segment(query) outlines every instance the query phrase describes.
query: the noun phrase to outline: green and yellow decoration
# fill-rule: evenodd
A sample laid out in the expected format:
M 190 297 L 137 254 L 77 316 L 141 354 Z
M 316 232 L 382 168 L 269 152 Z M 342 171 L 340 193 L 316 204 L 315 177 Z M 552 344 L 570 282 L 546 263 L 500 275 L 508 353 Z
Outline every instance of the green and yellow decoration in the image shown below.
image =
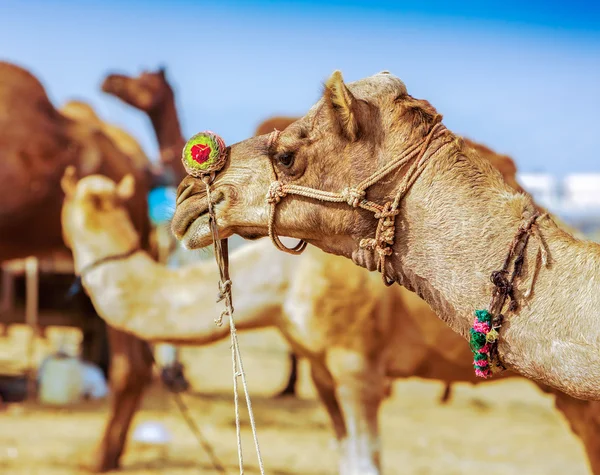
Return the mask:
M 216 134 L 210 131 L 203 131 L 190 138 L 183 149 L 182 160 L 187 173 L 192 176 L 199 177 L 217 172 L 224 166 L 226 159 L 226 147 L 223 139 Z

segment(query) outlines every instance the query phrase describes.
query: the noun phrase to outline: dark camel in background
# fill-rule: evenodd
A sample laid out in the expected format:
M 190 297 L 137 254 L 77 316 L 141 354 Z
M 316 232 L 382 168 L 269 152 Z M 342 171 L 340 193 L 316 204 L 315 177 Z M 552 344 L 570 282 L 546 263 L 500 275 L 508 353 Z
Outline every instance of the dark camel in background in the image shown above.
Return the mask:
M 158 142 L 160 153 L 160 165 L 163 169 L 163 173 L 167 174 L 169 183 L 176 185 L 186 174 L 181 161 L 181 152 L 185 143 L 182 133 L 176 107 L 173 89 L 167 80 L 165 68 L 161 68 L 155 72 L 144 71 L 137 77 L 131 77 L 121 74 L 110 74 L 104 80 L 101 87 L 103 91 L 116 97 L 135 108 L 146 113 L 150 120 Z
M 69 119 L 58 112 L 49 100 L 42 84 L 26 70 L 10 63 L 0 62 L 0 184 L 0 261 L 34 256 L 42 257 L 50 253 L 63 250 L 68 252 L 63 242 L 60 215 L 64 195 L 60 185 L 61 178 L 67 165 L 74 165 L 82 176 L 97 173 L 118 180 L 131 172 L 139 185 L 134 196 L 126 205 L 133 222 L 141 237 L 142 247 L 147 248 L 150 225 L 147 211 L 146 196 L 148 187 L 146 174 L 139 171 L 123 153 L 99 130 Z M 112 393 L 111 411 L 106 428 L 91 467 L 94 471 L 105 471 L 117 468 L 132 417 L 138 407 L 144 388 L 151 380 L 151 355 L 148 345 L 140 339 L 109 327 L 108 333 L 111 353 L 110 382 Z

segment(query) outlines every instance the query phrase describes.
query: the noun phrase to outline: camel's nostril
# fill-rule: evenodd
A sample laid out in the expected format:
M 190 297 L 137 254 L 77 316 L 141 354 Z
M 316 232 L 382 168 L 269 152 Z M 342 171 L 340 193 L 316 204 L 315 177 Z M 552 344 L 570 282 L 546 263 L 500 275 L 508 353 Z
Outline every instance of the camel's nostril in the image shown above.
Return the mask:
M 191 193 L 193 188 L 193 184 L 190 184 L 180 193 L 176 200 L 176 205 L 180 205 L 186 198 L 190 196 Z

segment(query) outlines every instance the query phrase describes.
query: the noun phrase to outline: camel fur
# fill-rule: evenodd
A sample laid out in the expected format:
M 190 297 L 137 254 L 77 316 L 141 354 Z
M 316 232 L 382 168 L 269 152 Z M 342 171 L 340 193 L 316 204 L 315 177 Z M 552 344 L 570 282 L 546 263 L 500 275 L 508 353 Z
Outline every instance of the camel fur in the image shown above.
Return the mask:
M 326 83 L 322 99 L 301 119 L 284 130 L 273 144 L 269 136 L 253 137 L 229 147 L 227 167 L 217 175 L 212 189 L 222 238 L 236 234 L 252 239 L 268 235 L 270 205 L 265 198 L 275 174 L 279 182 L 338 193 L 364 180 L 412 145 L 423 142 L 440 115 L 428 102 L 411 97 L 401 80 L 386 71 L 347 85 L 337 70 Z M 428 164 L 400 203 L 392 253 L 383 270 L 388 277 L 420 295 L 446 324 L 466 339 L 473 322 L 473 311 L 487 308 L 493 288 L 489 275 L 500 269 L 518 229 L 538 211 L 530 197 L 512 190 L 493 167 L 449 130 L 431 141 L 423 157 Z M 535 234 L 525 252 L 522 275 L 514 290 L 519 307 L 508 316 L 501 330 L 498 347 L 500 361 L 511 370 L 577 398 L 600 400 L 600 330 L 597 324 L 600 299 L 596 283 L 600 277 L 600 245 L 577 239 L 557 226 L 547 214 L 537 220 L 533 230 Z M 304 240 L 331 254 L 341 255 L 370 270 L 376 270 L 379 260 L 375 250 L 359 246 L 363 239 L 372 237 L 377 224 L 374 214 L 343 204 L 324 203 L 292 194 L 284 197 L 277 207 L 275 225 L 278 234 Z M 173 232 L 191 249 L 211 244 L 205 189 L 201 180 L 188 176 L 180 183 L 179 192 L 186 195 L 178 204 L 172 223 Z M 406 171 L 403 166 L 368 188 L 368 199 L 382 204 L 393 200 Z
M 522 193 L 526 193 L 516 179 L 517 170 L 514 161 L 508 156 L 503 154 L 499 154 L 488 147 L 472 140 L 468 138 L 464 138 L 465 144 L 471 147 L 484 158 L 488 160 L 502 175 L 505 182 L 515 190 Z M 258 125 L 255 132 L 255 136 L 268 134 L 276 130 L 282 131 L 295 122 L 301 117 L 281 116 L 275 116 L 265 120 Z M 291 369 L 287 384 L 281 395 L 294 394 L 298 368 L 296 355 L 290 352 Z M 441 398 L 441 402 L 447 402 L 451 394 L 451 382 L 448 382 Z M 414 294 L 410 294 L 410 298 L 418 298 Z M 560 223 L 563 228 L 567 228 L 564 223 Z M 569 229 L 570 233 L 576 230 Z
M 380 473 L 378 409 L 387 391 L 390 378 L 415 376 L 449 382 L 482 382 L 473 376 L 468 345 L 437 318 L 427 304 L 411 292 L 399 286 L 387 288 L 381 284 L 379 276 L 357 267 L 351 262 L 309 247 L 304 255 L 296 257 L 277 251 L 268 240 L 261 240 L 234 251 L 231 256 L 231 273 L 235 288 L 236 325 L 239 331 L 268 327 L 277 327 L 295 351 L 309 360 L 314 383 L 331 419 L 340 447 L 340 474 Z M 213 323 L 223 306 L 214 300 L 218 270 L 212 261 L 169 270 L 141 252 L 125 259 L 102 264 L 84 275 L 83 283 L 100 315 L 116 327 L 149 341 L 182 344 L 203 345 L 228 337 L 227 321 L 220 328 Z M 131 192 L 132 180 L 123 179 L 118 185 L 103 176 L 86 177 L 78 181 L 70 169 L 62 181 L 67 196 L 63 210 L 63 224 L 66 240 L 72 248 L 78 269 L 106 256 L 120 254 L 136 247 L 137 237 L 123 210 L 123 203 Z M 600 427 L 590 416 L 598 412 L 597 402 L 583 403 L 563 395 L 557 404 L 586 445 L 592 466 L 600 473 L 597 447 L 600 440 Z

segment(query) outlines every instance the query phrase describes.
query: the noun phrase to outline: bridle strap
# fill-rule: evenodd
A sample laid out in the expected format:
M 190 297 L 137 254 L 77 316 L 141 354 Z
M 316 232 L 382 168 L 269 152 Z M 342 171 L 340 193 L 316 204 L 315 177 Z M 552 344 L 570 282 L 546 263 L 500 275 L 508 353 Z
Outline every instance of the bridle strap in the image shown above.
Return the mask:
M 122 260 L 127 258 L 140 251 L 141 251 L 140 247 L 138 246 L 126 252 L 113 255 L 106 256 L 95 261 L 83 267 L 76 275 L 79 277 L 83 278 L 85 274 L 89 272 L 100 265 L 108 262 Z
M 347 187 L 339 193 L 320 190 L 293 184 L 284 184 L 278 180 L 274 164 L 272 169 L 273 175 L 273 180 L 269 188 L 266 198 L 270 206 L 269 215 L 268 233 L 275 246 L 282 251 L 292 254 L 299 254 L 303 252 L 307 244 L 305 240 L 300 240 L 296 246 L 289 248 L 282 243 L 275 230 L 276 207 L 285 196 L 291 194 L 333 203 L 345 203 L 354 208 L 361 208 L 373 213 L 378 222 L 374 238 L 362 239 L 359 244 L 360 248 L 372 250 L 378 254 L 377 270 L 381 272 L 386 285 L 391 285 L 395 281 L 385 276 L 385 265 L 386 257 L 391 255 L 395 237 L 395 219 L 398 214 L 400 202 L 429 163 L 428 159 L 448 143 L 444 143 L 430 155 L 425 154 L 432 141 L 448 131 L 441 122 L 441 116 L 437 116 L 433 126 L 427 135 L 421 142 L 408 147 L 396 158 L 354 187 Z M 382 179 L 390 173 L 406 165 L 413 160 L 413 162 L 404 177 L 392 202 L 387 202 L 383 205 L 367 200 L 366 195 L 367 189 Z M 276 130 L 270 134 L 268 145 L 270 150 L 278 139 L 281 132 Z
M 75 278 L 66 293 L 66 299 L 69 300 L 82 290 L 82 279 L 84 275 L 100 265 L 107 262 L 125 259 L 129 257 L 140 250 L 141 248 L 137 247 L 126 252 L 114 255 L 107 256 L 97 260 L 83 267 L 79 272 L 75 272 Z

